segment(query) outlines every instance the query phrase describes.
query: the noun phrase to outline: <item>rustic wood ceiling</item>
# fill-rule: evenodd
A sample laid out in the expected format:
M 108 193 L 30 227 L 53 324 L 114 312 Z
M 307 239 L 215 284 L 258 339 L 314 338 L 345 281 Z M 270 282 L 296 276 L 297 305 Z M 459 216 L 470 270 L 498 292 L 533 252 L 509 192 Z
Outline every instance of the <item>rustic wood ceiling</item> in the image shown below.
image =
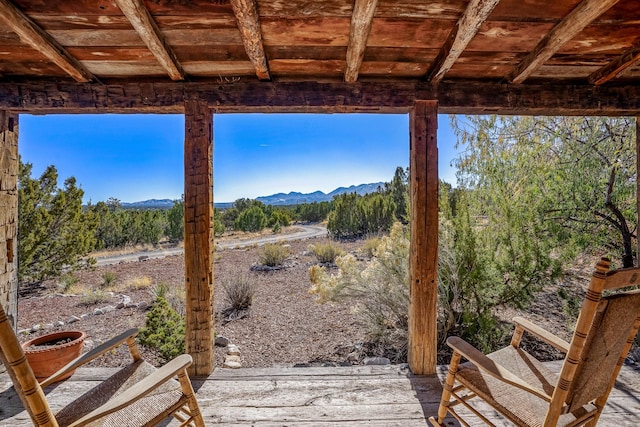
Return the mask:
M 387 82 L 390 89 L 411 83 L 427 86 L 429 93 L 442 93 L 440 84 L 478 85 L 521 86 L 536 91 L 548 84 L 557 87 L 598 88 L 595 94 L 610 97 L 609 87 L 637 87 L 640 80 L 640 0 L 348 0 L 0 0 L 0 84 L 24 85 L 34 81 L 66 84 L 111 85 L 121 81 L 128 84 L 203 83 L 250 85 L 257 82 L 272 88 L 283 82 L 329 83 L 347 90 L 371 82 Z M 624 111 L 634 111 L 637 101 Z

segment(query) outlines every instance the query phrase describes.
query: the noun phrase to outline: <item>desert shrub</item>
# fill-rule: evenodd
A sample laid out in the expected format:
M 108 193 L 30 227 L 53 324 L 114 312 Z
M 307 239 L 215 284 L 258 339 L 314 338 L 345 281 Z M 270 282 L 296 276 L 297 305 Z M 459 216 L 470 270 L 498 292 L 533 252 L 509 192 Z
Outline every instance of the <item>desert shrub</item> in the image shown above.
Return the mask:
M 318 302 L 347 300 L 355 305 L 356 312 L 366 325 L 373 340 L 399 349 L 402 357 L 406 356 L 408 321 L 409 287 L 409 241 L 401 225 L 397 223 L 392 229 L 390 235 L 382 238 L 376 256 L 362 269 L 354 256 L 349 254 L 335 258 L 340 271 L 334 275 L 328 275 L 326 268 L 315 265 L 309 269 L 310 279 L 313 285 L 309 292 L 318 296 Z
M 238 311 L 248 309 L 252 303 L 256 288 L 256 283 L 252 275 L 245 272 L 235 271 L 220 282 L 225 294 L 224 302 L 227 310 L 233 310 Z
M 272 232 L 275 234 L 277 234 L 281 232 L 282 231 L 282 227 L 280 223 L 278 222 L 276 222 L 272 227 Z
M 101 288 L 107 288 L 111 286 L 115 283 L 117 279 L 117 275 L 115 272 L 111 271 L 105 271 L 102 275 L 103 283 L 101 284 Z
M 102 290 L 98 289 L 99 290 L 91 290 L 87 292 L 81 297 L 80 301 L 80 305 L 88 306 L 100 304 L 109 300 L 110 296 Z
M 129 289 L 136 290 L 144 289 L 148 289 L 152 284 L 152 280 L 150 277 L 146 276 L 139 276 L 129 280 L 127 285 Z
M 67 272 L 61 276 L 58 282 L 58 287 L 62 293 L 67 293 L 71 291 L 78 283 L 78 279 L 72 272 Z
M 310 245 L 308 249 L 312 253 L 316 256 L 318 262 L 322 264 L 334 264 L 337 257 L 343 255 L 344 251 L 339 247 L 331 243 L 319 243 L 321 244 Z
M 281 266 L 289 255 L 289 247 L 278 244 L 265 244 L 263 249 L 260 255 L 260 264 L 270 267 L 274 267 Z
M 157 350 L 164 359 L 169 360 L 185 352 L 185 332 L 186 326 L 184 318 L 179 315 L 170 305 L 164 297 L 161 296 L 156 298 L 151 308 L 147 314 L 145 325 L 140 331 L 139 335 L 141 344 Z
M 366 240 L 365 241 L 362 246 L 360 250 L 362 254 L 368 258 L 372 258 L 374 255 L 377 248 L 380 244 L 381 240 L 379 237 L 373 237 Z

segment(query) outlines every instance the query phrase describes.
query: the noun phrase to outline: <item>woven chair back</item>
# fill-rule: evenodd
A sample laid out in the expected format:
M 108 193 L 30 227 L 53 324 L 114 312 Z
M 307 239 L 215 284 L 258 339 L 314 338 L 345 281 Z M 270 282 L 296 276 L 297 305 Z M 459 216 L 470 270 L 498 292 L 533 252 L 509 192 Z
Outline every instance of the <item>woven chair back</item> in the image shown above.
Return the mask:
M 571 398 L 569 411 L 572 411 L 608 392 L 609 388 L 617 373 L 617 368 L 626 356 L 628 349 L 624 350 L 637 319 L 640 315 L 640 291 L 603 298 L 598 305 L 591 328 L 587 336 L 575 377 L 569 392 Z
M 50 427 L 57 427 L 58 425 L 49 407 L 42 389 L 26 359 L 24 352 L 20 344 L 1 304 L 0 305 L 0 359 L 7 369 L 16 391 L 22 402 L 32 419 L 35 426 Z

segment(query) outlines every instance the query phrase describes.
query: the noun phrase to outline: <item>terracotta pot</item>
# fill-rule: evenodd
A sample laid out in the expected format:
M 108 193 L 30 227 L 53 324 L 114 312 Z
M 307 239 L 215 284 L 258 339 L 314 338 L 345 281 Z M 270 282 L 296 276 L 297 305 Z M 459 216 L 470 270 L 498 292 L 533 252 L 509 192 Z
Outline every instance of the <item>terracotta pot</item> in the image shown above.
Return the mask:
M 38 381 L 44 380 L 81 354 L 86 333 L 79 331 L 62 331 L 41 336 L 28 341 L 22 344 L 26 357 Z M 72 375 L 74 370 L 59 379 L 60 380 L 65 379 Z M 61 344 L 54 344 L 65 339 L 70 339 L 71 341 Z

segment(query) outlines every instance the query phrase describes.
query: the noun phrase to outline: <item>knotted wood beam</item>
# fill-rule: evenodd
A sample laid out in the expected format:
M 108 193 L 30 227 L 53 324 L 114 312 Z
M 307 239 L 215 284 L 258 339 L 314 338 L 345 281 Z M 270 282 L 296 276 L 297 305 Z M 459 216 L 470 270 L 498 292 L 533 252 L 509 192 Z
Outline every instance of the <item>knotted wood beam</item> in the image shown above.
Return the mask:
M 516 68 L 507 79 L 513 83 L 521 83 L 525 80 L 541 65 L 553 56 L 563 45 L 574 37 L 588 25 L 618 2 L 620 0 L 583 0 L 560 22 L 548 33 Z
M 633 48 L 609 63 L 591 74 L 588 79 L 590 83 L 597 85 L 603 84 L 615 78 L 626 69 L 632 66 L 640 61 L 640 48 Z
M 231 4 L 243 42 L 247 54 L 256 71 L 256 75 L 259 80 L 267 81 L 271 79 L 267 60 L 264 48 L 262 35 L 256 1 L 254 0 L 231 0 Z
M 118 6 L 146 45 L 162 66 L 167 72 L 172 80 L 177 81 L 185 79 L 185 73 L 172 50 L 166 42 L 164 36 L 159 29 L 155 21 L 146 7 L 142 0 L 115 0 Z
M 94 76 L 75 58 L 68 53 L 58 42 L 18 9 L 9 0 L 0 0 L 0 21 L 9 29 L 17 34 L 23 42 L 40 52 L 78 82 L 88 82 L 94 80 Z
M 464 13 L 458 21 L 432 64 L 425 77 L 426 80 L 435 83 L 441 81 L 444 76 L 463 52 L 476 34 L 482 24 L 488 17 L 500 0 L 471 0 L 468 5 Z
M 367 40 L 371 30 L 373 17 L 377 6 L 378 0 L 356 0 L 351 19 L 349 42 L 347 49 L 346 62 L 346 67 L 344 80 L 348 83 L 353 83 L 357 81 L 359 72 L 363 59 L 367 43 Z

